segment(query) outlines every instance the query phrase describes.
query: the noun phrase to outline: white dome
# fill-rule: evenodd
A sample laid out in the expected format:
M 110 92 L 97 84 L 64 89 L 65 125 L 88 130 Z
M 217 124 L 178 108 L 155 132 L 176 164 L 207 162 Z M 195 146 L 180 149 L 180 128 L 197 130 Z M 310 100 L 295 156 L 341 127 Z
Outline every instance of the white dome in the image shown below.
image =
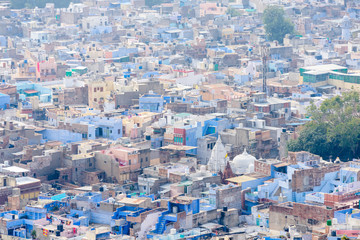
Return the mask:
M 244 151 L 242 154 L 238 155 L 233 159 L 232 164 L 233 171 L 237 174 L 240 174 L 249 173 L 254 171 L 254 162 L 256 159 L 255 157 L 247 153 L 246 149 L 244 149 Z

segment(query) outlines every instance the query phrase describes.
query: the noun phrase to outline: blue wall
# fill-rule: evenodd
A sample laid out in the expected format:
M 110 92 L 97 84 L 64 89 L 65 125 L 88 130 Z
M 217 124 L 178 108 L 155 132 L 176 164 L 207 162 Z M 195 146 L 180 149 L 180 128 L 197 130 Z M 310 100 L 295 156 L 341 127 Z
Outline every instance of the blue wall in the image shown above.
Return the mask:
M 143 110 L 146 110 L 152 112 L 161 112 L 163 111 L 164 99 L 161 95 L 150 94 L 146 94 L 146 95 L 140 97 L 139 100 L 139 108 Z
M 335 211 L 334 214 L 334 218 L 336 218 L 337 219 L 339 224 L 347 222 L 346 221 L 346 214 L 351 214 L 353 211 L 353 209 L 344 209 L 346 210 Z
M 82 141 L 82 134 L 80 133 L 74 133 L 70 131 L 66 130 L 58 129 L 46 129 L 41 131 L 38 133 L 42 134 L 44 141 L 60 141 L 64 143 L 68 143 Z
M 7 106 L 10 105 L 10 97 L 9 95 L 0 93 L 0 108 L 3 109 L 7 109 Z

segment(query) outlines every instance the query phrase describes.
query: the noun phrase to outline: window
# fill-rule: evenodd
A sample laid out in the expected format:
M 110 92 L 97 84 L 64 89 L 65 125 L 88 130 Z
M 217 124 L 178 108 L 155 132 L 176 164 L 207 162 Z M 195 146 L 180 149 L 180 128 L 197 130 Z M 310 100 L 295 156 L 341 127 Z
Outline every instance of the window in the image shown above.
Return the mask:
M 97 102 L 97 98 L 94 98 L 94 102 Z
M 129 160 L 129 165 L 131 165 L 131 160 Z
M 94 88 L 94 92 L 98 91 L 96 90 L 98 89 Z
M 110 130 L 110 133 L 112 133 L 112 130 Z
M 146 157 L 146 162 L 148 162 L 148 157 Z
M 118 129 L 118 134 L 120 134 L 120 129 Z
M 103 92 L 103 87 L 101 87 L 100 90 L 100 92 Z

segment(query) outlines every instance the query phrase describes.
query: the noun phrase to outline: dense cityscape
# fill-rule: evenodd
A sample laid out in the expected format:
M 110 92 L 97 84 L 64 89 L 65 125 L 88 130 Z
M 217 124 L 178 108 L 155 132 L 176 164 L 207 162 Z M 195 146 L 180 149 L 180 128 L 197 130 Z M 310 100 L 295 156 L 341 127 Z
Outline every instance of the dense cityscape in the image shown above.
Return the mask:
M 0 0 L 0 239 L 77 240 L 101 240 L 105 239 L 144 240 L 212 239 L 217 240 L 348 240 L 360 239 L 360 0 L 72 0 Z

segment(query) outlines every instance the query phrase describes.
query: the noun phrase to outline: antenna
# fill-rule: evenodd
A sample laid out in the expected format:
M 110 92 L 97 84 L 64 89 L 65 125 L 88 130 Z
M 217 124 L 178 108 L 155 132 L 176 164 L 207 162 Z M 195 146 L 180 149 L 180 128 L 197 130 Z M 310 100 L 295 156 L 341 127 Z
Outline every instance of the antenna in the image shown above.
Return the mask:
M 261 55 L 263 67 L 263 73 L 262 71 L 263 79 L 263 91 L 267 96 L 267 61 L 269 52 L 269 48 L 268 45 L 264 44 L 261 48 Z

